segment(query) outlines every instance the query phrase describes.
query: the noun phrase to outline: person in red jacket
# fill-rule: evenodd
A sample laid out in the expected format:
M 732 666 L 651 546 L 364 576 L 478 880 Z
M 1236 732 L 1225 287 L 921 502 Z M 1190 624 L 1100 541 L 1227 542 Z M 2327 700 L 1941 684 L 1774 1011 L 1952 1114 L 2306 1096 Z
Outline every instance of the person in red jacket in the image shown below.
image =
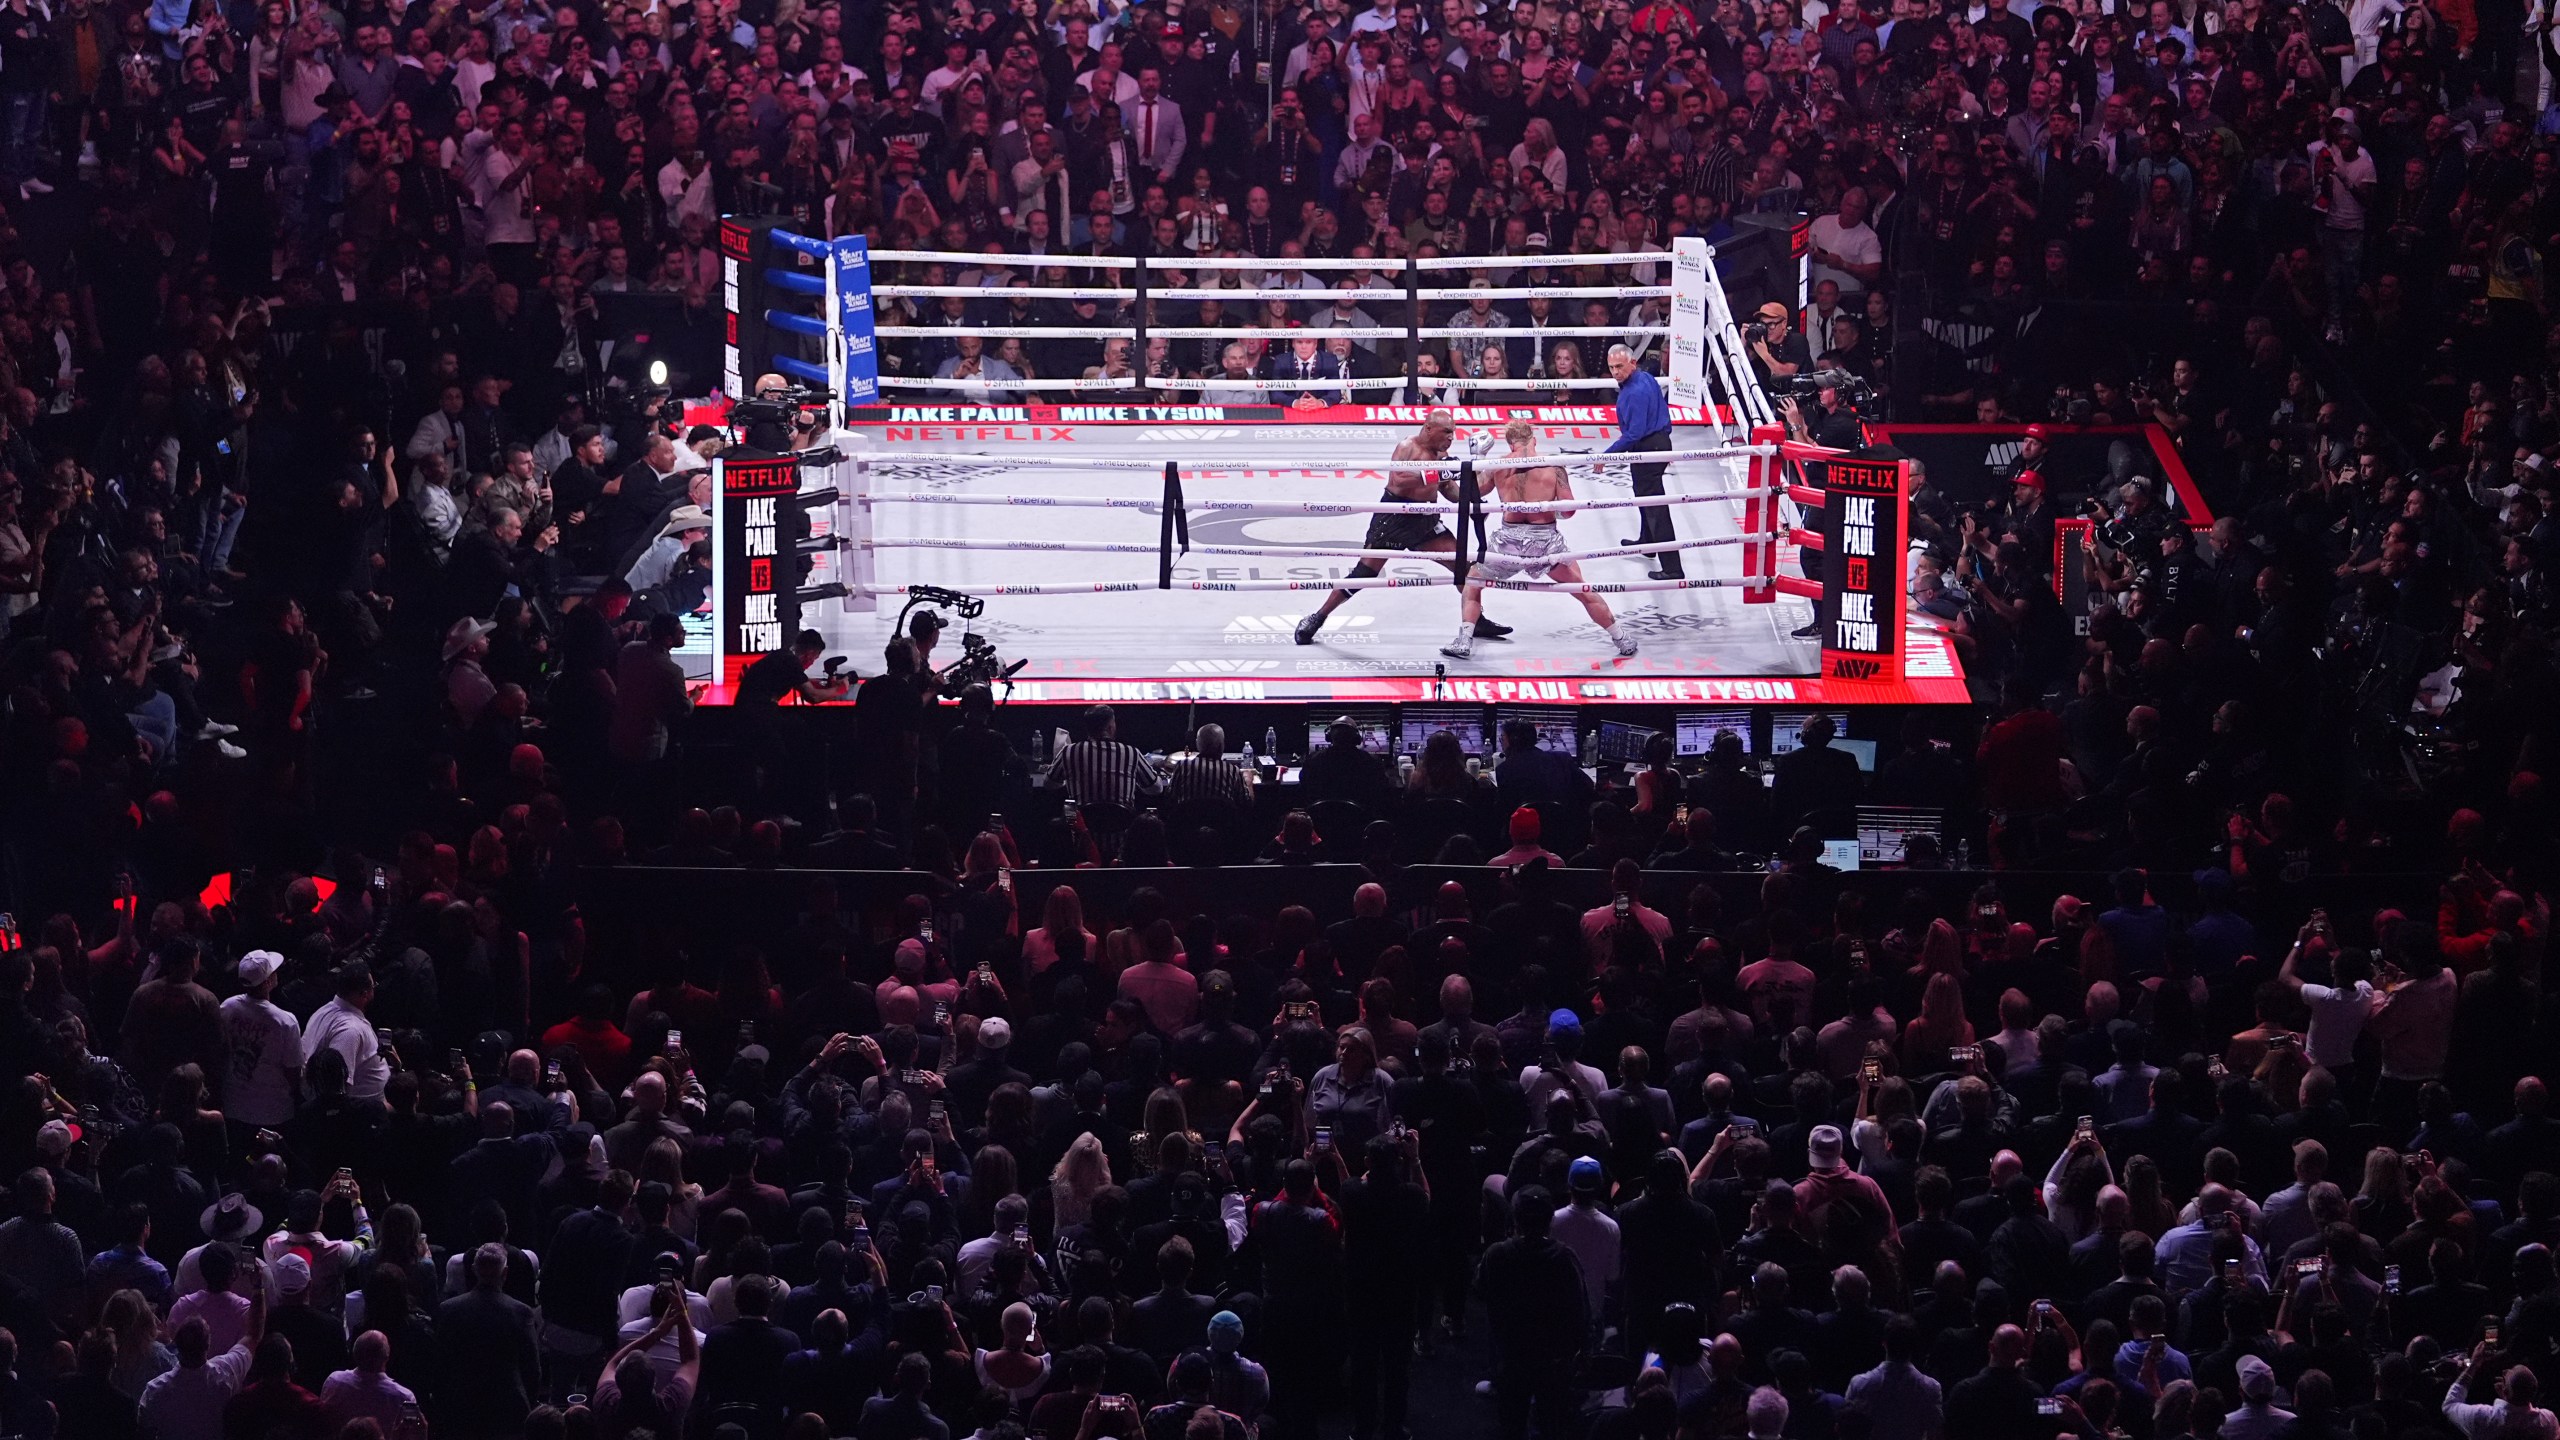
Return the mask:
M 223 1440 L 303 1440 L 317 1440 L 330 1432 L 327 1411 L 317 1395 L 293 1381 L 294 1355 L 290 1341 L 280 1334 L 267 1334 L 259 1344 L 246 1384 L 223 1406 Z

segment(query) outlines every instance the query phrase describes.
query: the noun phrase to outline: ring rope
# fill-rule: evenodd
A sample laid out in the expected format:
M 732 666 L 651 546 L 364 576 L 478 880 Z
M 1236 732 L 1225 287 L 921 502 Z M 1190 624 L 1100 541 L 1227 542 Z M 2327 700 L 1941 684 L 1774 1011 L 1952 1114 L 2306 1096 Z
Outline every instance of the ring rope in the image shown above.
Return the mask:
M 930 505 L 977 505 L 1130 510 L 1154 514 L 1163 504 L 1156 498 L 1005 494 L 903 493 L 867 495 L 861 503 L 910 503 Z M 1355 514 L 1452 515 L 1459 513 L 1457 504 L 1436 502 L 1334 502 L 1243 500 L 1188 500 L 1185 509 L 1195 512 L 1246 512 L 1268 514 L 1347 515 Z M 1575 510 L 1618 510 L 1745 498 L 1768 493 L 1764 486 L 1747 489 L 1674 496 L 1573 501 Z M 1558 508 L 1558 502 L 1488 502 L 1478 507 L 1485 513 L 1548 513 Z
M 1317 391 L 1339 389 L 1375 389 L 1400 388 L 1408 382 L 1401 376 L 1346 377 L 1330 380 L 1267 380 L 1250 377 L 1241 380 L 1220 376 L 1210 376 L 1198 378 L 1149 376 L 1145 378 L 1146 388 L 1168 390 L 1203 390 L 1216 387 L 1231 388 L 1253 387 L 1268 390 Z
M 1457 301 L 1481 297 L 1493 299 L 1566 298 L 1637 299 L 1668 298 L 1672 292 L 1669 286 L 1596 286 L 1553 286 L 1473 288 L 1469 287 L 1426 287 L 1416 291 L 1416 298 L 1426 301 Z M 1396 292 L 1398 298 L 1403 298 L 1403 292 Z
M 937 263 L 993 269 L 1036 268 L 1041 266 L 1078 267 L 1093 269 L 1128 269 L 1139 262 L 1128 257 L 1061 254 L 1034 256 L 991 255 L 974 252 L 949 252 L 929 250 L 870 250 L 867 259 L 873 263 Z
M 1525 469 L 1685 463 L 1704 460 L 1764 456 L 1774 452 L 1774 445 L 1743 444 L 1687 450 L 1629 451 L 1610 454 L 1565 454 L 1522 457 L 1494 456 L 1472 460 L 1478 472 Z M 1468 457 L 1453 457 L 1443 460 L 1382 460 L 1372 463 L 1310 463 L 1306 461 L 1193 463 L 1184 468 L 1194 471 L 1277 469 L 1358 474 L 1389 472 L 1432 473 L 1455 470 Z M 1164 461 L 1127 458 L 1026 455 L 976 460 L 974 466 L 1000 472 L 1007 469 L 1040 468 L 1136 470 L 1160 475 Z M 954 457 L 942 451 L 858 451 L 854 457 L 873 467 L 906 464 L 948 465 Z M 1774 486 L 1755 484 L 1735 489 L 1693 495 L 1686 498 L 1743 497 L 1773 493 Z
M 1203 592 L 1278 592 L 1455 587 L 1455 576 L 1440 574 L 1435 576 L 1342 578 L 1335 580 L 1257 580 L 1233 581 L 1177 580 L 1162 586 L 1150 581 L 1071 583 L 1061 582 L 973 586 L 973 593 L 986 597 L 1151 592 L 1163 589 Z M 1554 582 L 1502 581 L 1477 582 L 1490 589 L 1572 595 L 1653 592 L 1706 589 L 1767 589 L 1778 583 L 1767 576 L 1573 584 Z M 848 587 L 850 593 L 880 597 L 904 597 L 908 592 L 904 586 L 857 585 Z
M 1159 545 L 1130 542 L 1078 541 L 1048 541 L 930 537 L 879 537 L 855 542 L 862 549 L 928 549 L 952 551 L 1003 550 L 1090 554 L 1159 554 Z M 1180 553 L 1257 558 L 1311 557 L 1365 559 L 1429 558 L 1438 553 L 1405 549 L 1274 546 L 1194 545 Z M 1658 554 L 1672 551 L 1757 543 L 1761 536 L 1740 535 L 1657 542 L 1543 556 L 1540 563 L 1547 566 L 1591 560 Z
M 1468 337 L 1501 338 L 1540 336 L 1575 338 L 1642 336 L 1668 336 L 1671 328 L 1667 325 L 1594 326 L 1584 325 L 1534 327 L 1516 326 L 1441 326 L 1421 327 L 1417 333 L 1421 339 L 1455 339 Z M 1392 333 L 1400 337 L 1407 332 L 1399 330 Z
M 935 391 L 996 393 L 1026 390 L 1083 392 L 1130 389 L 1133 383 L 1132 377 L 1088 377 L 1045 379 L 993 380 L 977 378 L 884 375 L 877 377 L 882 386 L 898 386 Z
M 1408 262 L 1416 266 L 1468 270 L 1476 269 L 1529 268 L 1572 269 L 1594 264 L 1609 267 L 1621 267 L 1639 264 L 1665 264 L 1674 262 L 1676 256 L 1667 250 L 1586 255 L 1568 253 L 1539 256 L 1439 256 L 1425 259 L 1408 257 Z

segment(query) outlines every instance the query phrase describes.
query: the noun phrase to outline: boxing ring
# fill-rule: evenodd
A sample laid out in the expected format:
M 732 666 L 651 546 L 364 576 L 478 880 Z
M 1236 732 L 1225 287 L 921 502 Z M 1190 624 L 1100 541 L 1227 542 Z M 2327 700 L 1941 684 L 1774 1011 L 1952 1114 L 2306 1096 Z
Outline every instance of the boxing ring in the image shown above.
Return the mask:
M 1034 702 L 1260 699 L 1806 700 L 1823 698 L 1824 642 L 1805 633 L 1824 588 L 1800 569 L 1824 538 L 1797 522 L 1824 497 L 1805 469 L 1832 453 L 1785 441 L 1753 376 L 1705 246 L 1597 260 L 1672 267 L 1674 284 L 1495 288 L 1494 297 L 1670 298 L 1662 325 L 1561 326 L 1523 333 L 1664 343 L 1674 424 L 1671 450 L 1602 455 L 1619 433 L 1611 406 L 1458 405 L 1447 458 L 1389 461 L 1434 406 L 1362 403 L 1364 392 L 1410 392 L 1412 376 L 1255 380 L 1271 404 L 1178 404 L 1200 381 L 1125 374 L 1011 380 L 874 373 L 877 344 L 951 336 L 952 327 L 901 323 L 882 304 L 1008 293 L 987 283 L 880 283 L 871 266 L 995 268 L 1015 258 L 908 250 L 847 254 L 832 243 L 776 235 L 776 245 L 821 259 L 825 272 L 772 289 L 821 301 L 819 316 L 765 310 L 770 331 L 817 342 L 795 357 L 732 347 L 732 384 L 764 368 L 831 385 L 834 463 L 803 471 L 803 494 L 826 496 L 801 547 L 815 556 L 801 619 L 867 672 L 889 640 L 911 586 L 963 593 L 985 602 L 969 629 L 1020 666 L 1009 699 Z M 1483 285 L 1424 286 L 1430 266 L 1467 274 L 1497 261 L 1303 261 L 1304 269 L 1360 269 L 1372 288 L 1350 291 L 1199 288 L 1195 276 L 1273 268 L 1273 261 L 1226 258 L 1024 257 L 1037 299 L 1106 298 L 1130 309 L 1128 323 L 1084 328 L 1075 337 L 1110 341 L 1299 339 L 1305 328 L 1149 325 L 1152 302 L 1352 295 L 1409 301 L 1406 325 L 1372 327 L 1381 340 L 1508 339 L 1512 329 L 1424 325 L 1425 305 L 1487 295 Z M 1501 580 L 1484 590 L 1484 616 L 1512 630 L 1455 660 L 1440 653 L 1458 616 L 1457 581 L 1441 557 L 1365 545 L 1372 516 L 1432 511 L 1472 573 L 1503 516 L 1499 472 L 1525 465 L 1565 467 L 1577 496 L 1561 520 L 1562 542 L 1583 578 Z M 1428 471 L 1442 498 L 1422 503 L 1382 499 L 1392 469 Z M 1602 595 L 1638 653 L 1621 656 L 1577 600 Z M 1337 586 L 1351 593 L 1310 644 L 1299 624 Z M 1629 472 L 1634 464 L 1667 464 L 1662 498 L 1638 499 Z M 1515 460 L 1499 436 L 1511 419 L 1529 421 L 1535 456 Z M 1640 508 L 1668 506 L 1670 538 L 1638 542 Z M 974 323 L 962 328 L 986 343 L 1060 330 Z M 1049 284 L 1064 265 L 1095 273 L 1091 284 Z M 1443 395 L 1491 385 L 1451 376 Z M 1350 575 L 1364 559 L 1384 567 L 1373 578 Z M 1307 390 L 1324 392 L 1321 406 L 1290 403 Z M 1650 578 L 1674 557 L 1685 575 Z

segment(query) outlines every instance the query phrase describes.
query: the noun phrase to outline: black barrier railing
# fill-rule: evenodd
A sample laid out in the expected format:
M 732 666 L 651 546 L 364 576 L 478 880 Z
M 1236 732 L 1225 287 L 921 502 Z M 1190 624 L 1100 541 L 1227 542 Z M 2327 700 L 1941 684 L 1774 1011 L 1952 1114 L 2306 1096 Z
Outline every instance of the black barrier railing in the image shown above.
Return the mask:
M 811 869 L 761 870 L 625 866 L 588 868 L 580 877 L 581 905 L 605 955 L 646 932 L 690 933 L 700 942 L 758 941 L 788 931 L 812 885 L 831 885 L 848 911 L 883 923 L 905 897 L 947 892 L 948 883 L 915 871 Z M 1121 913 L 1134 891 L 1150 887 L 1168 898 L 1176 914 L 1272 916 L 1285 905 L 1305 906 L 1325 922 L 1351 915 L 1353 891 L 1376 876 L 1358 864 L 1013 870 L 1011 874 L 1025 928 L 1035 925 L 1052 888 L 1073 885 L 1092 924 Z M 1998 885 L 2008 914 L 2045 930 L 2054 900 L 2070 894 L 2101 910 L 2112 906 L 2112 871 L 1936 871 L 1862 870 L 1805 878 L 1796 893 L 1798 910 L 1826 916 L 1840 895 L 1859 894 L 1872 924 L 1890 924 L 1911 891 L 1926 895 L 1934 914 L 1958 916 L 1985 882 Z M 2380 908 L 2395 906 L 2412 915 L 2433 915 L 2440 874 L 2314 876 L 2273 896 L 2241 896 L 2238 905 L 2259 927 L 2261 948 L 2274 955 L 2313 908 L 2328 910 L 2351 935 Z M 1697 885 L 1715 890 L 1727 926 L 1760 914 L 1766 871 L 1649 871 L 1642 877 L 1642 899 L 1677 919 Z M 1407 913 L 1427 906 L 1443 882 L 1465 886 L 1480 918 L 1505 897 L 1508 878 L 1492 866 L 1402 866 L 1386 878 L 1393 907 Z M 1586 910 L 1609 902 L 1606 870 L 1565 868 L 1547 873 L 1546 895 Z M 2191 875 L 2155 875 L 2152 896 L 2178 916 L 2201 910 Z

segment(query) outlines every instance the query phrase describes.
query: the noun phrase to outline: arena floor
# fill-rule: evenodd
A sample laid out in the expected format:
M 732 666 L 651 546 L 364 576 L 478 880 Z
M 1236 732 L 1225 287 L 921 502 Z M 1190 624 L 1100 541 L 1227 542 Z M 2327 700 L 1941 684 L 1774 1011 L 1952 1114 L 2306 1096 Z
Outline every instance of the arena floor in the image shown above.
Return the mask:
M 975 627 L 1009 661 L 1028 658 L 1021 682 L 1159 681 L 1202 676 L 1253 677 L 1279 695 L 1304 682 L 1427 677 L 1443 662 L 1450 680 L 1810 676 L 1818 667 L 1817 644 L 1788 634 L 1811 616 L 1805 600 L 1748 605 L 1740 588 L 1647 592 L 1608 597 L 1644 648 L 1622 661 L 1572 596 L 1490 592 L 1485 612 L 1517 632 L 1503 641 L 1480 641 L 1471 660 L 1446 662 L 1437 650 L 1456 630 L 1456 595 L 1446 586 L 1356 592 L 1312 647 L 1293 644 L 1290 630 L 1324 592 L 1148 590 L 991 597 Z M 1007 465 L 1015 457 L 1182 460 L 1189 502 L 1267 497 L 1320 501 L 1375 501 L 1384 473 L 1329 466 L 1383 460 L 1411 425 L 1035 425 L 889 424 L 861 428 L 882 451 L 950 453 L 953 462 L 903 461 L 872 466 L 873 494 L 1008 492 L 1156 499 L 1163 480 L 1141 470 Z M 975 594 L 1000 584 L 1154 584 L 1160 506 L 1122 510 L 881 503 L 873 511 L 877 537 L 983 542 L 989 549 L 877 549 L 876 584 L 922 583 Z M 1354 559 L 1291 555 L 1299 547 L 1358 547 L 1369 516 L 1285 513 L 1190 513 L 1192 544 L 1270 546 L 1269 558 L 1193 555 L 1176 563 L 1175 580 L 1320 582 L 1346 574 Z M 811 616 L 867 670 L 901 604 L 882 596 L 876 613 Z M 1598 510 L 1567 518 L 1562 529 L 1573 550 L 1608 548 L 1637 527 L 1635 510 Z M 1678 508 L 1674 520 L 1682 539 L 1740 534 L 1741 504 L 1712 500 Z M 1667 479 L 1672 492 L 1725 490 L 1744 483 L 1744 461 L 1676 463 Z M 1596 453 L 1616 434 L 1609 425 L 1545 424 L 1540 445 L 1551 452 Z M 1007 540 L 1124 542 L 1146 546 L 1146 553 L 1064 553 L 1002 548 Z M 1685 551 L 1691 578 L 1739 575 L 1742 546 Z M 1643 581 L 1649 559 L 1633 556 L 1584 562 L 1587 578 L 1605 584 Z M 1593 499 L 1630 496 L 1622 473 L 1581 471 L 1576 492 Z M 1418 560 L 1391 563 L 1389 576 L 1446 576 L 1440 566 Z M 1706 431 L 1679 431 L 1681 448 L 1706 447 Z M 959 653 L 953 636 L 933 658 L 945 664 Z M 1237 467 L 1199 469 L 1231 453 Z

